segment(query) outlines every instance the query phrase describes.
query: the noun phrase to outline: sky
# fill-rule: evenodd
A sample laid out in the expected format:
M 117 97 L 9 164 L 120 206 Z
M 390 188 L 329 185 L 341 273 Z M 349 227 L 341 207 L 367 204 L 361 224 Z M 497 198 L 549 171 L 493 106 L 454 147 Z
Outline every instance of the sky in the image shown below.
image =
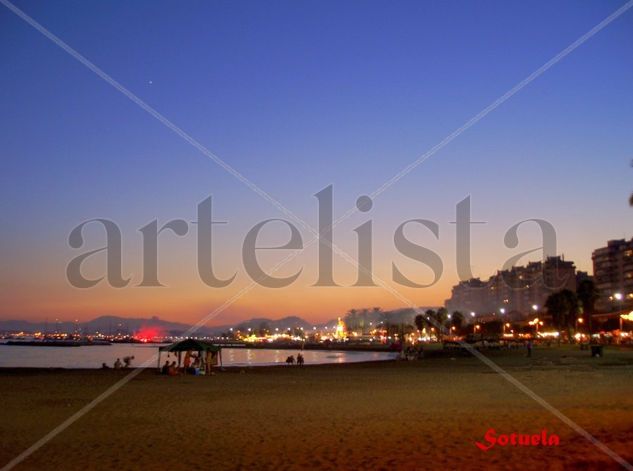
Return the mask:
M 313 244 L 275 274 L 283 277 L 302 270 L 295 283 L 280 289 L 257 286 L 243 293 L 252 281 L 242 265 L 242 243 L 249 230 L 261 220 L 289 217 L 222 168 L 6 8 L 0 5 L 0 257 L 0 318 L 36 320 L 51 318 L 87 320 L 98 315 L 151 316 L 192 323 L 231 300 L 208 324 L 226 324 L 252 317 L 298 315 L 313 321 L 328 320 L 353 308 L 441 305 L 458 279 L 455 256 L 455 206 L 470 196 L 473 220 L 486 223 L 472 226 L 472 271 L 486 279 L 515 254 L 540 246 L 540 233 L 532 223 L 522 226 L 518 248 L 504 246 L 504 233 L 517 222 L 532 218 L 545 219 L 556 228 L 558 252 L 591 273 L 591 251 L 611 240 L 633 236 L 628 198 L 633 186 L 633 54 L 633 9 L 628 11 L 381 194 L 367 213 L 356 213 L 335 228 L 334 243 L 356 260 L 358 246 L 354 229 L 371 219 L 374 275 L 391 287 L 354 287 L 358 269 L 337 254 L 333 266 L 337 287 L 316 287 L 318 251 Z M 216 2 L 104 2 L 15 0 L 14 4 L 311 226 L 317 228 L 318 208 L 315 194 L 332 184 L 335 219 L 354 207 L 357 197 L 370 194 L 625 3 L 621 1 L 510 1 Z M 210 288 L 199 279 L 196 262 L 196 225 L 183 237 L 164 231 L 159 238 L 159 276 L 163 287 L 141 287 L 143 249 L 140 228 L 157 219 L 160 226 L 173 219 L 196 220 L 197 205 L 211 195 L 214 219 L 226 222 L 214 227 L 213 263 L 218 277 L 236 277 L 227 288 Z M 86 225 L 81 249 L 69 247 L 68 238 L 74 227 L 95 217 L 111 220 L 122 230 L 122 274 L 132 281 L 124 288 L 111 287 L 105 280 L 90 288 L 74 288 L 66 278 L 66 267 L 74 257 L 105 245 L 104 229 L 96 223 Z M 393 245 L 397 227 L 411 218 L 437 222 L 439 237 L 415 223 L 406 228 L 407 237 L 441 256 L 443 269 L 438 281 L 426 288 L 403 287 L 393 281 L 392 264 L 419 284 L 431 284 L 434 276 L 428 267 L 399 253 Z M 259 245 L 282 246 L 289 240 L 289 228 L 278 220 L 263 228 Z M 105 274 L 105 257 L 97 253 L 82 266 L 87 278 Z M 271 250 L 258 256 L 265 270 L 280 262 L 291 251 Z M 306 246 L 313 233 L 295 223 Z M 543 254 L 536 252 L 521 261 L 538 260 Z

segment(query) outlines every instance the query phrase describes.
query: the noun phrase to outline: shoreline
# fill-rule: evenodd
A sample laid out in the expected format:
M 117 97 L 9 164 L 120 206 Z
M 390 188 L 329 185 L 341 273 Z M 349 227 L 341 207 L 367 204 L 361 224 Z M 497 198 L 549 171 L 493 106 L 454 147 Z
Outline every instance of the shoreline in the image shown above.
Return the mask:
M 351 367 L 359 365 L 374 365 L 384 363 L 394 363 L 400 361 L 397 359 L 385 359 L 383 360 L 374 360 L 351 362 L 333 363 L 307 363 L 302 366 L 294 365 L 288 365 L 284 363 L 280 363 L 272 365 L 235 365 L 219 367 L 215 367 L 213 371 L 216 373 L 229 372 L 240 370 L 265 370 L 282 368 L 295 369 L 308 368 Z M 101 372 L 105 373 L 112 372 L 128 372 L 140 369 L 146 371 L 158 370 L 157 366 L 139 367 L 133 367 L 117 369 L 111 368 L 106 369 L 98 368 L 76 368 L 54 367 L 0 367 L 0 376 L 4 373 L 9 373 L 26 371 L 35 373 L 40 372 L 82 372 L 86 373 Z M 196 377 L 195 375 L 185 375 L 187 376 Z M 200 375 L 201 377 L 206 375 Z
M 538 347 L 533 350 L 533 357 L 529 358 L 522 349 L 509 350 L 485 349 L 479 351 L 500 366 L 510 368 L 537 368 L 563 366 L 568 367 L 594 367 L 623 366 L 633 368 L 633 349 L 626 345 L 613 345 L 605 346 L 605 355 L 599 358 L 592 358 L 588 350 L 582 350 L 576 345 L 563 344 L 559 347 L 555 345 Z M 235 365 L 215 366 L 214 372 L 219 373 L 243 370 L 248 371 L 262 371 L 282 369 L 294 369 L 319 368 L 323 369 L 340 368 L 355 368 L 385 365 L 418 365 L 428 368 L 435 366 L 454 367 L 485 365 L 468 351 L 444 349 L 436 345 L 425 350 L 424 358 L 415 360 L 403 360 L 397 357 L 373 360 L 338 362 L 306 363 L 302 366 L 288 364 L 281 362 L 274 364 Z M 0 366 L 0 374 L 24 371 L 37 372 L 97 372 L 101 373 L 130 371 L 140 369 L 147 371 L 158 371 L 156 366 L 141 367 L 132 365 L 131 367 L 117 370 L 113 368 L 103 369 L 99 367 L 94 368 L 6 366 Z M 347 353 L 344 351 L 332 350 L 336 352 Z
M 86 348 L 55 348 L 49 347 L 45 349 L 30 346 L 18 347 L 0 346 L 0 368 L 39 368 L 90 369 L 101 370 L 104 363 L 112 368 L 117 358 L 132 358 L 131 368 L 142 366 L 150 368 L 157 367 L 159 347 L 155 345 L 122 344 L 114 346 L 98 346 Z M 284 365 L 287 358 L 302 352 L 307 365 L 337 363 L 348 363 L 368 361 L 383 361 L 392 359 L 398 355 L 394 352 L 380 352 L 329 350 L 325 351 L 292 349 L 249 349 L 224 347 L 222 351 L 222 366 L 226 368 L 232 367 L 275 366 Z M 167 358 L 165 352 L 162 352 L 162 364 Z
M 217 342 L 211 342 L 220 347 L 225 348 L 243 349 L 264 350 L 292 350 L 356 352 L 382 352 L 387 353 L 400 351 L 395 346 L 382 344 L 378 345 L 352 344 L 353 345 L 339 344 L 334 344 L 330 345 L 306 343 L 282 343 L 278 344 L 270 343 L 245 343 L 233 342 L 229 343 Z M 57 343 L 51 342 L 39 342 L 19 341 L 17 342 L 16 341 L 0 342 L 0 345 L 15 347 L 40 347 L 45 348 L 57 347 L 62 348 L 85 347 L 97 347 L 121 345 L 142 345 L 147 347 L 168 345 L 173 342 L 112 342 L 107 344 L 91 343 L 77 343 L 61 342 Z

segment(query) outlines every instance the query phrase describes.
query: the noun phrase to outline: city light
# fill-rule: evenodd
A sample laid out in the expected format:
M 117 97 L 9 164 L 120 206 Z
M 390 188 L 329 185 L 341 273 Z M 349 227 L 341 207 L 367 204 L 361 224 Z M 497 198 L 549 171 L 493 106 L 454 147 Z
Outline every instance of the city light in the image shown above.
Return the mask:
M 629 312 L 631 313 L 626 314 L 622 314 L 620 317 L 621 319 L 629 321 L 633 321 L 633 311 Z

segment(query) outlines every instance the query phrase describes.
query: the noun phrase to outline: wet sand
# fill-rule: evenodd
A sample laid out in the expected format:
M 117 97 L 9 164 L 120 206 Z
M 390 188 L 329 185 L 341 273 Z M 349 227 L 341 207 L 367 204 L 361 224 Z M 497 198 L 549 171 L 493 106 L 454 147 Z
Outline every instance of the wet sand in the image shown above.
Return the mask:
M 222 372 L 210 377 L 160 377 L 152 371 L 144 371 L 14 469 L 98 470 L 153 469 L 241 469 L 245 470 L 324 469 L 568 469 L 622 469 L 611 458 L 474 357 L 445 357 L 412 362 L 387 362 L 363 364 L 257 368 Z M 522 352 L 490 353 L 492 360 L 628 461 L 633 461 L 633 352 L 608 349 L 604 358 L 591 359 L 588 352 L 569 347 L 536 349 L 532 359 L 525 358 Z M 0 467 L 126 375 L 126 371 L 0 370 L 0 394 L 3 404 L 0 426 Z M 561 437 L 559 447 L 496 447 L 484 453 L 474 445 L 492 427 L 499 433 L 539 433 L 544 429 Z

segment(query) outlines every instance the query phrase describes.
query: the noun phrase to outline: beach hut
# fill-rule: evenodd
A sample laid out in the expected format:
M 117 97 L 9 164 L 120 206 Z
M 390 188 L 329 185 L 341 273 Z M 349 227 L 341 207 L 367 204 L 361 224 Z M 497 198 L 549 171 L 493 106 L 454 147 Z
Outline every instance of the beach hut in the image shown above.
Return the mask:
M 183 352 L 188 353 L 196 352 L 200 363 L 198 372 L 208 373 L 212 367 L 217 365 L 222 366 L 221 347 L 212 343 L 200 340 L 192 339 L 187 339 L 167 345 L 159 347 L 158 362 L 158 368 L 161 369 L 161 356 L 163 352 L 176 354 L 179 369 L 182 364 L 182 356 Z

